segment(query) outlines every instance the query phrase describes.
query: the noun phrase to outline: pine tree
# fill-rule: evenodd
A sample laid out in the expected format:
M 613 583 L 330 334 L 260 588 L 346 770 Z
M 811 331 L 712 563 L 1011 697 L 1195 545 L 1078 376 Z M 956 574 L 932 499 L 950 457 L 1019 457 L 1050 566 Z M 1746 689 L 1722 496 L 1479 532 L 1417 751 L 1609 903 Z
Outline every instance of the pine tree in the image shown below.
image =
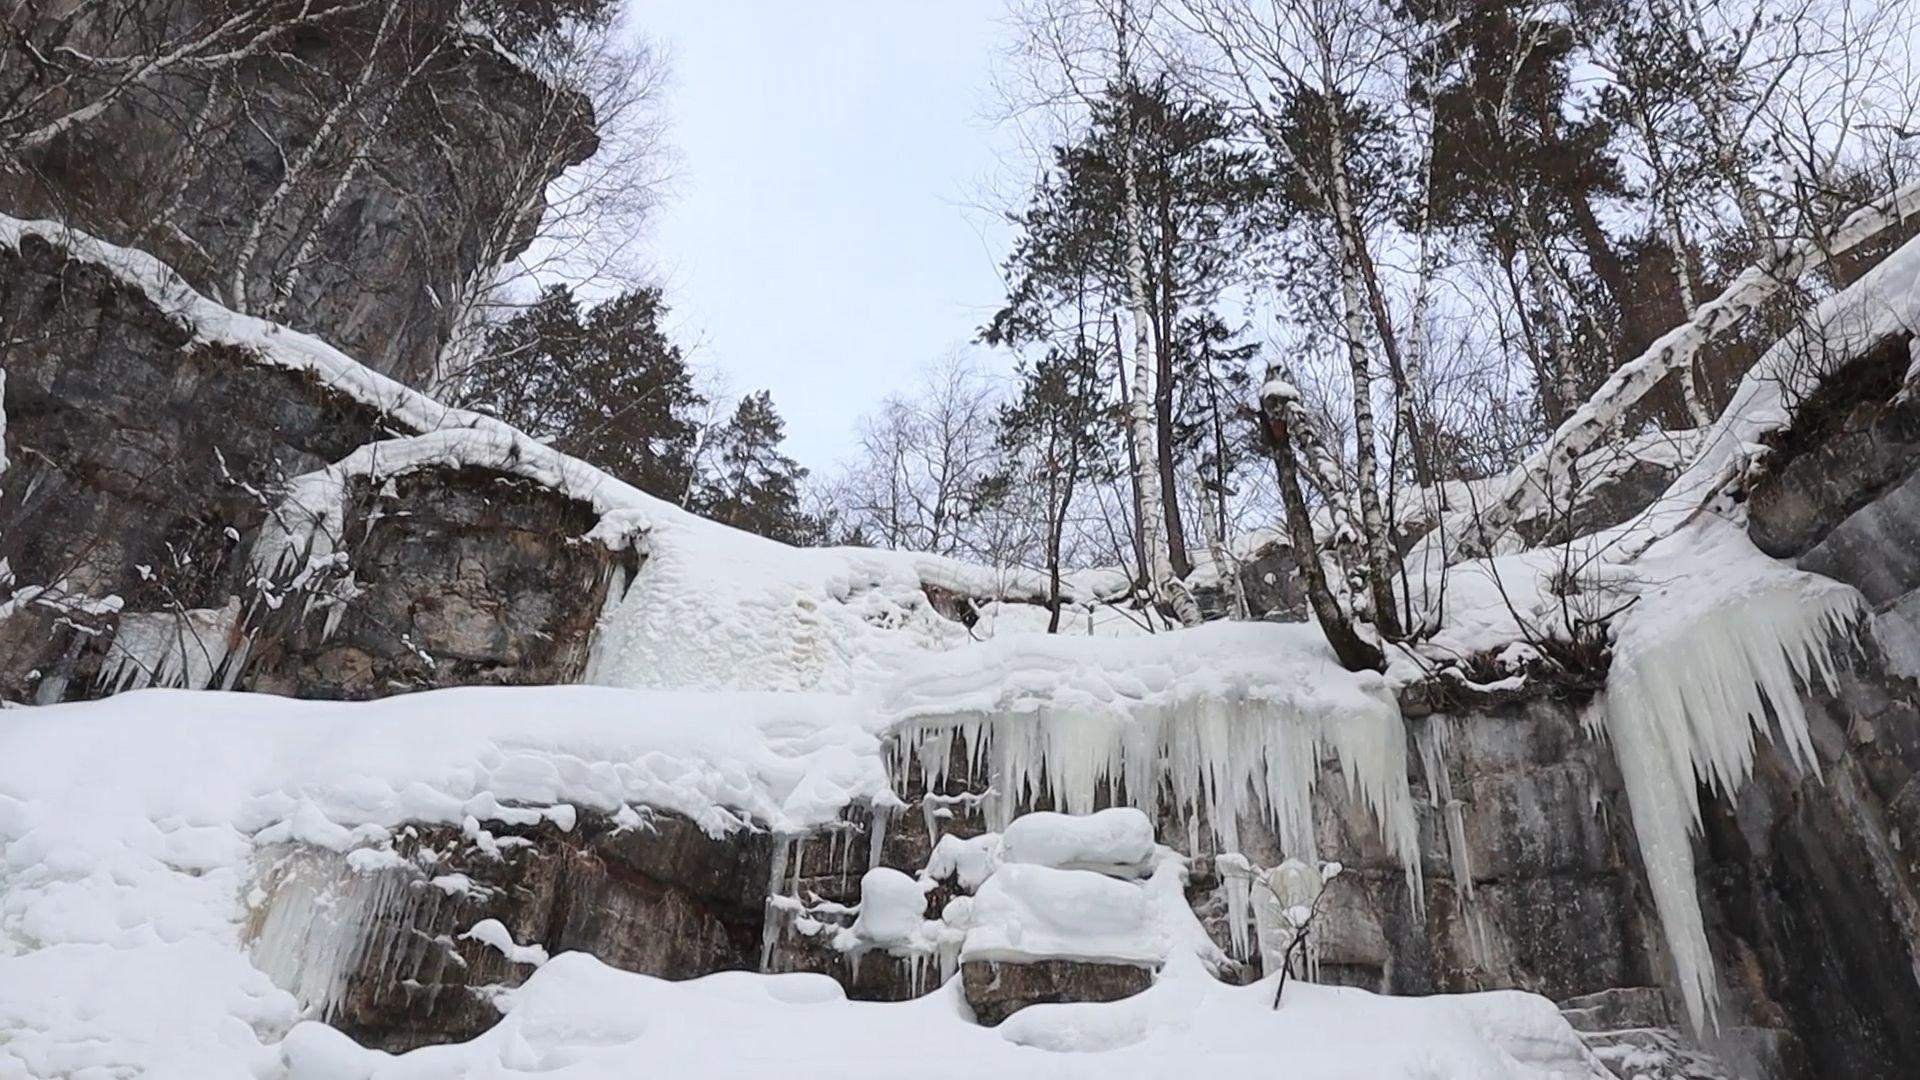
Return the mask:
M 1049 576 L 1049 633 L 1058 632 L 1061 614 L 1061 576 L 1065 533 L 1074 498 L 1082 481 L 1112 479 L 1102 468 L 1102 444 L 1113 424 L 1103 398 L 1097 352 L 1083 337 L 1071 350 L 1051 349 L 1041 361 L 1021 368 L 1019 396 L 999 411 L 999 438 L 1008 464 L 990 487 L 994 496 L 1004 499 L 1017 489 L 1031 492 L 1044 515 L 1043 554 Z
M 1069 335 L 1084 334 L 1081 324 L 1132 304 L 1128 240 L 1137 233 L 1146 327 L 1135 329 L 1151 341 L 1152 386 L 1140 406 L 1150 411 L 1153 436 L 1143 455 L 1158 479 L 1157 527 L 1165 533 L 1175 576 L 1191 570 L 1178 498 L 1177 467 L 1194 443 L 1181 435 L 1196 410 L 1204 407 L 1202 382 L 1221 349 L 1207 316 L 1212 306 L 1240 277 L 1241 261 L 1257 238 L 1254 220 L 1272 183 L 1257 154 L 1236 144 L 1233 120 L 1217 104 L 1158 82 L 1115 85 L 1094 110 L 1091 128 L 1078 142 L 1055 148 L 1052 171 L 1033 191 L 1028 207 L 1012 219 L 1020 233 L 1006 269 L 1011 285 L 1007 303 L 981 333 L 986 343 L 1018 346 L 1056 340 L 1062 323 Z
M 709 436 L 709 449 L 714 465 L 694 501 L 695 507 L 711 519 L 791 544 L 823 543 L 823 525 L 802 511 L 800 504 L 801 486 L 809 472 L 779 450 L 784 437 L 784 423 L 775 409 L 769 392 L 763 390 L 742 398 L 731 417 Z
M 697 430 L 689 416 L 704 400 L 694 389 L 682 352 L 660 329 L 666 310 L 658 288 L 639 288 L 587 309 L 567 287 L 545 289 L 536 303 L 487 332 L 482 357 L 462 376 L 455 398 L 462 405 L 484 408 L 566 453 L 579 457 L 650 494 L 679 501 L 693 478 L 692 456 Z

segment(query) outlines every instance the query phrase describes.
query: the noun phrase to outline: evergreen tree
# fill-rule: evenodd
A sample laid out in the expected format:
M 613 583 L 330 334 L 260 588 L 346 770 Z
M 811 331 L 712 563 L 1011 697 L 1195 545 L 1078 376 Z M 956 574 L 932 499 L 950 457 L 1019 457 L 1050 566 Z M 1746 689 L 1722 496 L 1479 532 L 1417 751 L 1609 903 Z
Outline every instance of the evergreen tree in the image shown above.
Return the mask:
M 779 450 L 784 437 L 784 426 L 766 390 L 742 398 L 731 417 L 710 435 L 709 451 L 715 464 L 694 501 L 696 509 L 717 521 L 791 544 L 823 543 L 823 525 L 803 512 L 800 505 L 801 486 L 809 472 Z
M 1112 480 L 1111 474 L 1102 468 L 1101 446 L 1112 430 L 1114 418 L 1103 400 L 1097 352 L 1082 338 L 1072 350 L 1051 349 L 1041 361 L 1021 368 L 1019 396 L 1000 410 L 997 426 L 1007 465 L 986 486 L 989 497 L 1005 500 L 1018 490 L 1034 495 L 1035 508 L 1043 513 L 1043 555 L 1049 575 L 1049 633 L 1057 632 L 1060 622 L 1062 561 L 1065 534 L 1074 497 L 1083 480 Z
M 1413 15 L 1445 28 L 1434 55 L 1431 87 L 1435 128 L 1432 165 L 1434 222 L 1478 237 L 1504 271 L 1516 306 L 1540 329 L 1531 348 L 1542 410 L 1548 425 L 1556 425 L 1620 360 L 1634 353 L 1668 324 L 1640 321 L 1644 287 L 1626 252 L 1600 221 L 1597 205 L 1631 194 L 1614 148 L 1620 119 L 1606 109 L 1587 109 L 1576 92 L 1572 74 L 1581 54 L 1576 33 L 1546 9 L 1505 0 L 1423 0 L 1408 6 Z
M 694 389 L 681 351 L 660 329 L 666 311 L 658 288 L 639 288 L 587 309 L 568 288 L 554 285 L 543 292 L 536 303 L 486 332 L 482 357 L 464 374 L 455 397 L 460 404 L 486 409 L 567 454 L 574 455 L 651 494 L 680 502 L 693 478 L 692 456 L 697 430 L 688 415 L 704 401 Z
M 981 332 L 984 342 L 1018 346 L 1047 341 L 1070 353 L 1079 346 L 1060 338 L 1085 338 L 1087 322 L 1109 317 L 1125 292 L 1125 159 L 1132 142 L 1146 266 L 1147 305 L 1156 371 L 1154 400 L 1155 460 L 1164 505 L 1148 511 L 1162 514 L 1176 574 L 1190 571 L 1178 499 L 1177 464 L 1194 443 L 1183 435 L 1195 410 L 1207 406 L 1195 393 L 1218 374 L 1208 370 L 1223 354 L 1209 310 L 1240 276 L 1241 263 L 1261 230 L 1257 219 L 1272 182 L 1257 153 L 1237 144 L 1235 124 L 1221 106 L 1159 83 L 1113 87 L 1082 140 L 1054 150 L 1053 170 L 1036 186 L 1028 207 L 1012 219 L 1020 233 L 1006 268 L 1011 285 L 1007 303 Z

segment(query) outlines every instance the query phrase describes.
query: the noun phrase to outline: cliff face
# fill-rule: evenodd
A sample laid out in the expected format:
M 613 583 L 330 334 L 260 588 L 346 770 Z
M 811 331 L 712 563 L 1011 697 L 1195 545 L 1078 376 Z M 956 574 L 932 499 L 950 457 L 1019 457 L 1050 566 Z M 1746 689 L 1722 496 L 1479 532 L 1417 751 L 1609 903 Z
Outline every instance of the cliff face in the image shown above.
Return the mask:
M 344 493 L 355 552 L 325 572 L 338 604 L 282 579 L 255 548 L 263 533 L 282 533 L 280 489 L 371 444 L 418 430 L 364 397 L 216 331 L 236 311 L 314 333 L 400 381 L 429 380 L 474 291 L 532 238 L 548 182 L 596 146 L 590 106 L 527 68 L 454 3 L 231 5 L 212 0 L 148 0 L 126 5 L 11 5 L 4 16 L 21 50 L 58 43 L 61 58 L 161 55 L 204 41 L 204 48 L 144 79 L 25 63 L 0 65 L 0 94 L 34 108 L 0 130 L 0 140 L 27 140 L 0 173 L 0 215 L 50 219 L 78 232 L 89 258 L 56 233 L 18 227 L 0 250 L 0 353 L 10 466 L 0 481 L 0 568 L 15 599 L 0 626 L 0 697 L 47 703 L 157 682 L 222 685 L 325 697 L 364 697 L 444 685 L 565 681 L 578 675 L 616 560 L 604 546 L 579 539 L 596 517 L 570 498 L 497 472 L 446 465 Z M 36 142 L 23 128 L 92 105 L 84 120 Z M 190 289 L 221 302 L 190 316 L 160 293 Z M 96 237 L 133 254 L 100 256 Z
M 591 510 L 548 488 L 487 469 L 432 468 L 377 486 L 352 484 L 339 530 L 352 541 L 330 579 L 351 590 L 339 605 L 316 608 L 313 588 L 288 587 L 254 551 L 262 535 L 280 531 L 279 490 L 292 478 L 318 473 L 363 445 L 410 433 L 402 422 L 309 372 L 275 365 L 233 341 L 211 339 L 111 269 L 30 234 L 0 248 L 0 323 L 28 329 L 6 347 L 4 400 L 9 467 L 0 477 L 0 552 L 15 599 L 12 616 L 0 621 L 0 693 L 13 700 L 47 703 L 108 693 L 125 686 L 186 682 L 325 697 L 368 697 L 436 686 L 570 681 L 584 668 L 588 635 L 605 599 L 618 558 L 603 545 L 581 539 L 597 519 Z
M 370 5 L 334 2 L 257 6 L 290 28 L 257 44 L 253 34 L 218 43 L 251 49 L 238 63 L 178 64 L 114 97 L 99 115 L 23 152 L 0 172 L 0 210 L 17 217 L 59 220 L 100 238 L 155 253 L 202 292 L 232 307 L 320 334 L 372 368 L 413 384 L 426 383 L 482 275 L 523 251 L 540 219 L 546 182 L 596 148 L 591 109 L 583 100 L 542 80 L 475 25 L 464 25 L 455 0 Z M 158 42 L 182 43 L 243 7 L 214 0 L 141 0 L 71 24 L 62 47 L 97 56 L 138 55 Z M 50 37 L 75 5 L 13 5 L 3 18 L 25 37 Z M 24 62 L 0 66 L 0 100 L 15 91 L 38 92 L 54 77 Z M 107 98 L 103 77 L 39 104 L 40 117 Z

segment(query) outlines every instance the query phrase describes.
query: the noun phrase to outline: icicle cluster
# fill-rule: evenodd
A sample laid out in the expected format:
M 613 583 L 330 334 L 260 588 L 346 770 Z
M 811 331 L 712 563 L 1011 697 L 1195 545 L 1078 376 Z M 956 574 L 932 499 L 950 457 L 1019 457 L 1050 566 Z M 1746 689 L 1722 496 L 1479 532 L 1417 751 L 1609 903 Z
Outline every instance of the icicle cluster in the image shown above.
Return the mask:
M 1420 726 L 1416 739 L 1428 785 L 1428 805 L 1439 813 L 1446 835 L 1451 871 L 1462 923 L 1466 930 L 1470 954 L 1483 970 L 1490 966 L 1483 912 L 1475 899 L 1472 859 L 1466 835 L 1462 800 L 1454 795 L 1447 760 L 1452 733 L 1452 719 L 1444 714 L 1433 714 Z
M 989 829 L 1003 829 L 1020 810 L 1044 796 L 1066 813 L 1087 814 L 1098 808 L 1102 792 L 1111 792 L 1115 801 L 1154 813 L 1163 790 L 1196 833 L 1203 821 L 1221 851 L 1240 850 L 1239 822 L 1258 813 L 1272 824 L 1285 854 L 1311 861 L 1316 852 L 1311 802 L 1323 754 L 1336 755 L 1349 789 L 1375 815 L 1383 840 L 1402 860 L 1413 895 L 1419 896 L 1417 828 L 1407 783 L 1405 730 L 1396 710 L 1319 712 L 1295 708 L 1291 702 L 1198 695 L 1177 702 L 1137 701 L 1124 711 L 1041 705 L 1026 711 L 923 716 L 904 722 L 895 732 L 904 753 L 896 754 L 896 770 L 905 771 L 910 753 L 932 789 L 945 787 L 962 763 L 970 775 L 991 777 L 993 796 L 984 801 Z
M 311 849 L 285 856 L 268 874 L 263 889 L 271 898 L 249 943 L 252 962 L 323 1022 L 333 1019 L 344 1000 L 350 980 L 357 975 L 374 975 L 376 985 L 396 985 L 412 980 L 429 988 L 439 985 L 438 966 L 464 963 L 450 940 L 423 941 L 411 927 L 431 923 L 442 904 L 460 902 L 459 893 L 444 887 L 424 887 L 421 873 L 404 863 L 360 871 L 336 853 Z
M 98 685 L 112 693 L 149 687 L 208 688 L 223 670 L 227 675 L 222 689 L 229 689 L 245 659 L 246 643 L 239 633 L 240 606 L 236 597 L 223 608 L 122 614 L 97 677 Z
M 1717 983 L 1696 890 L 1691 839 L 1702 824 L 1697 782 L 1706 782 L 1722 797 L 1736 793 L 1752 772 L 1758 736 L 1774 737 L 1766 718 L 1772 714 L 1789 758 L 1799 768 L 1818 774 L 1801 688 L 1835 686 L 1834 645 L 1856 633 L 1863 607 L 1859 594 L 1838 582 L 1786 568 L 1759 555 L 1739 537 L 1745 552 L 1731 547 L 1711 552 L 1718 561 L 1694 560 L 1689 575 L 1669 590 L 1643 595 L 1642 605 L 1620 623 L 1603 714 L 1626 787 L 1641 854 L 1690 1017 L 1698 1030 L 1717 1023 Z

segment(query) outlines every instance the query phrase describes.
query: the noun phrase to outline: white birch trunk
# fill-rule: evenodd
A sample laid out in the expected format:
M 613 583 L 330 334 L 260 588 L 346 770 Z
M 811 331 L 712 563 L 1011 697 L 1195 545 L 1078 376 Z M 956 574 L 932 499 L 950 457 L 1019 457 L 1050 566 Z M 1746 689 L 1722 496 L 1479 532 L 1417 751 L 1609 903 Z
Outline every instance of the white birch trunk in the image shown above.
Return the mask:
M 1134 332 L 1132 390 L 1127 422 L 1134 453 L 1135 476 L 1142 506 L 1138 524 L 1147 563 L 1145 568 L 1151 596 L 1167 603 L 1184 626 L 1201 622 L 1199 610 L 1182 582 L 1177 580 L 1160 520 L 1164 512 L 1164 497 L 1160 484 L 1151 407 L 1153 360 L 1145 264 L 1143 214 L 1139 196 L 1135 140 L 1129 115 L 1123 155 L 1123 226 L 1125 230 L 1127 302 Z M 1131 91 L 1127 9 L 1122 5 L 1117 35 L 1118 83 L 1123 94 Z
M 377 60 L 400 6 L 400 0 L 389 0 L 366 60 L 357 78 L 347 91 L 328 111 L 311 139 L 258 210 L 234 262 L 228 285 L 228 302 L 238 310 L 249 311 L 246 289 L 247 274 L 258 253 L 266 232 L 282 206 L 331 139 L 333 131 L 355 109 L 359 97 L 371 80 Z
M 1666 333 L 1637 358 L 1616 369 L 1594 395 L 1559 426 L 1547 443 L 1509 474 L 1498 497 L 1481 511 L 1476 522 L 1469 512 L 1448 523 L 1446 534 L 1459 539 L 1462 554 L 1486 553 L 1525 513 L 1540 508 L 1543 497 L 1567 484 L 1575 461 L 1598 445 L 1617 425 L 1620 417 L 1671 372 L 1689 364 L 1704 345 L 1737 325 L 1791 283 L 1920 212 L 1920 182 L 1903 187 L 1882 200 L 1855 212 L 1828 236 L 1808 238 L 1742 272 L 1718 297 L 1699 308 L 1690 320 Z

